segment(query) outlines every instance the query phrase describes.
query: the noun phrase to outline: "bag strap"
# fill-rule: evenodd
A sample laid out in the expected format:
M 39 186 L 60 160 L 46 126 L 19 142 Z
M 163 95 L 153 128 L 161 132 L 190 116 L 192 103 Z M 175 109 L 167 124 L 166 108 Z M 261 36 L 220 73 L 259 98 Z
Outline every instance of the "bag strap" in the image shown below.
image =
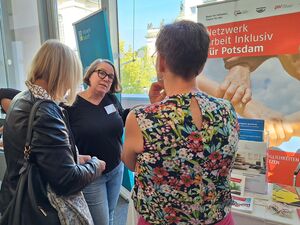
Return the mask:
M 26 136 L 26 140 L 24 150 L 24 156 L 25 160 L 28 160 L 30 156 L 31 150 L 30 146 L 31 144 L 32 131 L 34 119 L 36 112 L 41 103 L 45 102 L 49 102 L 53 103 L 53 101 L 52 100 L 44 99 L 38 99 L 34 104 L 30 112 L 28 123 L 27 133 Z

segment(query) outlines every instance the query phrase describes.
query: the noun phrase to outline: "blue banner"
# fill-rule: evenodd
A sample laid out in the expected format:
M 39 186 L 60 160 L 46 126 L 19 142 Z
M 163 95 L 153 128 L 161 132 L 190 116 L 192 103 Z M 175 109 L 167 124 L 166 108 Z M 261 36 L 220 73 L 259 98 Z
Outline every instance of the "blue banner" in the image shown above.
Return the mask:
M 109 30 L 107 19 L 107 15 L 105 11 L 101 10 L 96 12 L 81 20 L 73 24 L 78 48 L 83 67 L 85 69 L 97 58 L 109 59 L 109 60 L 113 61 Z

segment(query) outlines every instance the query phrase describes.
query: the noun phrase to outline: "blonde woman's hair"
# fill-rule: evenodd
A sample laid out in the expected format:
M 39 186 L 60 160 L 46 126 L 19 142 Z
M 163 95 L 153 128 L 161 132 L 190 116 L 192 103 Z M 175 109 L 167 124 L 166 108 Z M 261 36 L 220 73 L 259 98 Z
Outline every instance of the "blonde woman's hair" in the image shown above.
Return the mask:
M 46 81 L 48 86 L 47 89 L 48 94 L 56 101 L 64 101 L 66 105 L 71 105 L 75 100 L 77 87 L 79 86 L 82 73 L 82 66 L 80 61 L 72 49 L 57 40 L 49 40 L 44 43 L 36 54 L 32 62 L 30 72 L 29 72 L 27 81 L 34 83 L 38 80 L 42 80 Z M 66 99 L 65 98 L 66 92 L 68 95 Z
M 111 86 L 110 91 L 110 93 L 116 93 L 121 92 L 121 87 L 118 76 L 116 72 L 116 69 L 114 65 L 110 60 L 106 59 L 99 59 L 101 58 L 94 60 L 87 69 L 83 79 L 83 82 L 89 86 L 90 86 L 90 78 L 93 73 L 96 69 L 99 64 L 106 63 L 110 65 L 113 69 L 114 73 L 114 79 Z

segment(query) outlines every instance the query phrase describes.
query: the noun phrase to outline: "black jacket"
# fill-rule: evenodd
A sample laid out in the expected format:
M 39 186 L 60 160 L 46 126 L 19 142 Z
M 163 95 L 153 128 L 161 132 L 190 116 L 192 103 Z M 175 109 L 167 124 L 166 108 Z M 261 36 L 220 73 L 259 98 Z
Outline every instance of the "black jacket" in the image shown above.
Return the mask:
M 87 185 L 100 175 L 97 169 L 100 166 L 97 160 L 92 159 L 83 165 L 76 164 L 77 156 L 71 136 L 63 110 L 54 102 L 43 102 L 37 111 L 33 124 L 33 129 L 31 145 L 31 159 L 35 161 L 39 168 L 42 176 L 45 181 L 49 183 L 53 190 L 59 195 L 68 195 L 73 194 L 81 190 Z M 7 114 L 6 121 L 4 125 L 4 135 L 3 137 L 5 157 L 7 166 L 0 193 L 0 212 L 3 212 L 14 194 L 19 178 L 19 170 L 23 164 L 24 156 L 23 154 L 26 136 L 30 110 L 37 99 L 32 95 L 30 91 L 24 91 L 17 96 L 13 101 Z

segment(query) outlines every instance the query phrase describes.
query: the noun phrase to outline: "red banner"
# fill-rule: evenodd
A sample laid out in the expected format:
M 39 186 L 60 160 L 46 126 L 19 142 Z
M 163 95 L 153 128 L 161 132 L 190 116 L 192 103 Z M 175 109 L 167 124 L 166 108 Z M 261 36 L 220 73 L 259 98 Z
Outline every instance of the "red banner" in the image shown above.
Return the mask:
M 235 22 L 212 26 L 208 26 L 208 31 L 210 34 L 211 41 L 209 53 L 209 58 L 220 58 L 236 56 L 249 56 L 272 55 L 291 54 L 299 52 L 300 42 L 300 29 L 295 29 L 296 27 L 300 27 L 299 23 L 300 19 L 300 13 L 293 13 L 288 14 L 257 19 Z

